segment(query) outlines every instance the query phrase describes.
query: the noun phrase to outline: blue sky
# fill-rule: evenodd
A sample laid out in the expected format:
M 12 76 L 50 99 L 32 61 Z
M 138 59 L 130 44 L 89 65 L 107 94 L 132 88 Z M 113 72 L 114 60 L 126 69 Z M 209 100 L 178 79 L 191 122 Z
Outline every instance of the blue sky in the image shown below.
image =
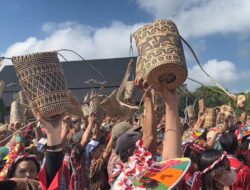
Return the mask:
M 245 91 L 250 90 L 250 86 L 249 82 L 250 74 L 249 62 L 250 56 L 250 0 L 104 0 L 70 0 L 10 0 L 0 0 L 1 4 L 0 9 L 0 21 L 1 25 L 0 34 L 0 55 L 9 56 L 21 55 L 34 52 L 56 50 L 64 48 L 72 49 L 78 52 L 86 59 L 93 59 L 119 57 L 124 57 L 128 56 L 129 44 L 129 35 L 143 25 L 159 18 L 166 19 L 171 19 L 176 23 L 180 33 L 191 45 L 195 50 L 207 72 L 215 78 L 220 83 L 231 91 Z M 193 58 L 187 50 L 186 57 L 189 70 L 189 76 L 211 86 L 211 81 L 204 75 L 194 62 Z M 198 85 L 188 82 L 189 89 L 194 89 Z M 72 60 L 78 59 L 72 55 L 67 54 L 68 58 Z M 5 65 L 10 63 L 4 62 Z

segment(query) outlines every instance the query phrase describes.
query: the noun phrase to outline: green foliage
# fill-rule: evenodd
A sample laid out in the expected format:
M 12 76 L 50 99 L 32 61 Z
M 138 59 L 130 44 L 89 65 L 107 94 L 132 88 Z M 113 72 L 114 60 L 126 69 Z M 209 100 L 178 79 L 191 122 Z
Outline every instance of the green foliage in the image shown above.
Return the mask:
M 180 100 L 179 107 L 179 113 L 182 118 L 184 115 L 184 111 L 186 107 L 186 97 L 187 99 L 187 105 L 193 105 L 196 98 L 197 98 L 197 102 L 195 106 L 196 115 L 198 112 L 198 100 L 202 98 L 204 98 L 205 103 L 206 107 L 210 107 L 210 108 L 227 104 L 230 104 L 235 111 L 237 116 L 241 114 L 243 110 L 236 107 L 236 101 L 226 95 L 225 94 L 221 89 L 215 86 L 202 86 L 198 88 L 192 93 L 187 90 L 186 85 L 184 85 L 177 89 L 179 96 Z M 247 110 L 250 110 L 250 93 L 249 93 L 245 95 L 249 96 L 248 97 L 247 102 L 247 107 L 246 105 Z M 246 94 L 244 93 L 237 93 L 240 94 Z

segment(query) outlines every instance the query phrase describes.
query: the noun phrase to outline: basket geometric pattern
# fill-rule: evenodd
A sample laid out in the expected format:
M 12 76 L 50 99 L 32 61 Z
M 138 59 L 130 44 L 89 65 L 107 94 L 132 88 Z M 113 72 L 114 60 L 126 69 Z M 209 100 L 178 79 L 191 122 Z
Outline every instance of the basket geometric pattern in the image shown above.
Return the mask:
M 83 111 L 82 111 L 80 103 L 76 97 L 72 94 L 70 94 L 70 106 L 68 112 L 68 114 L 69 116 L 73 116 L 81 118 L 84 116 L 83 113 Z
M 94 96 L 91 96 L 95 98 L 93 98 L 90 102 L 89 107 L 89 111 L 88 109 L 90 116 L 93 113 L 95 113 L 96 119 L 96 123 L 99 124 L 102 122 L 105 116 L 105 114 L 100 105 L 101 101 L 102 101 L 102 97 L 99 96 L 94 97 L 95 96 L 95 94 L 92 95 Z
M 160 86 L 159 81 L 167 81 L 169 89 L 175 89 L 185 81 L 187 76 L 187 69 L 181 39 L 176 26 L 172 21 L 168 20 L 158 20 L 153 23 L 146 25 L 138 29 L 133 35 L 136 41 L 136 45 L 138 49 L 137 68 L 137 74 L 141 74 L 144 79 L 148 81 L 148 84 L 151 85 L 154 89 L 159 90 Z
M 129 100 L 132 98 L 134 91 L 134 86 L 135 88 L 134 83 L 134 81 L 127 81 L 125 85 L 124 98 L 124 100 Z
M 23 56 L 13 57 L 12 61 L 15 66 L 18 78 L 21 85 L 23 91 L 27 97 L 28 101 L 33 113 L 36 114 L 38 111 L 45 118 L 49 118 L 56 115 L 66 112 L 70 104 L 70 100 L 66 82 L 64 78 L 63 71 L 58 58 L 56 52 L 46 52 L 42 53 L 37 53 L 29 55 Z
M 27 118 L 28 119 L 34 119 L 34 116 L 32 112 L 30 107 L 29 107 L 27 98 L 23 92 L 24 91 L 19 91 L 16 95 L 15 97 L 15 101 L 17 101 L 25 112 L 26 112 L 25 115 Z
M 121 106 L 119 102 L 117 101 L 116 96 L 117 94 L 117 90 L 114 90 L 109 96 L 102 101 L 100 105 L 102 109 L 108 116 L 113 117 L 119 117 L 120 119 L 124 119 L 124 120 L 128 119 L 128 120 L 132 117 L 133 113 L 127 106 Z
M 205 127 L 210 128 L 215 127 L 216 123 L 216 109 L 214 108 L 206 108 L 205 113 L 206 113 L 205 120 L 205 124 L 204 122 Z
M 25 109 L 24 108 L 19 102 L 15 101 L 13 101 L 11 105 L 10 114 L 10 121 L 8 122 L 12 123 L 17 122 L 23 123 L 24 121 L 24 113 Z

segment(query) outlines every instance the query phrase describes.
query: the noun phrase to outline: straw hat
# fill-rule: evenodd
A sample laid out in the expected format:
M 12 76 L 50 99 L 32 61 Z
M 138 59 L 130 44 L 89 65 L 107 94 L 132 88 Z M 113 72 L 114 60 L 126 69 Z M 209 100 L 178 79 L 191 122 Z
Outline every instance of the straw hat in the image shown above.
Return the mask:
M 160 82 L 164 81 L 168 83 L 168 88 L 173 90 L 179 86 L 186 80 L 187 74 L 187 69 L 181 39 L 176 26 L 172 21 L 168 20 L 158 20 L 150 24 L 144 26 L 140 28 L 134 33 L 132 35 L 135 39 L 138 50 L 137 66 L 137 76 L 140 75 L 156 90 L 160 90 Z
M 13 57 L 12 61 L 15 67 L 17 75 L 23 91 L 27 97 L 30 106 L 34 115 L 39 112 L 44 118 L 49 118 L 66 112 L 70 105 L 70 99 L 69 94 L 61 65 L 57 56 L 57 52 L 45 52 L 39 53 L 31 54 L 23 56 Z

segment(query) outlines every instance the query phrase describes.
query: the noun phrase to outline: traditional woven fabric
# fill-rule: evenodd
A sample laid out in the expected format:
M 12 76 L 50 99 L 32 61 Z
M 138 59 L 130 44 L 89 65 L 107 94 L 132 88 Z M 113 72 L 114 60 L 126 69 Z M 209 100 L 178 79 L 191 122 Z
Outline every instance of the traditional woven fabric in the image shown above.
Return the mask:
M 0 100 L 2 98 L 2 94 L 4 89 L 5 83 L 4 81 L 0 80 Z
M 216 123 L 216 109 L 214 108 L 206 108 L 205 114 L 206 113 L 204 126 L 208 128 L 215 127 Z
M 172 21 L 168 20 L 158 20 L 151 24 L 146 25 L 137 30 L 133 35 L 136 41 L 136 45 L 138 49 L 137 68 L 137 75 L 141 75 L 155 90 L 160 90 L 160 81 L 164 81 L 168 83 L 168 89 L 175 89 L 185 81 L 187 76 L 187 69 L 181 39 L 176 26 Z
M 119 176 L 113 185 L 112 189 L 120 189 L 125 190 L 129 189 L 133 190 L 137 190 L 158 189 L 156 190 L 167 189 L 165 190 L 172 189 L 177 184 L 187 171 L 191 163 L 189 158 L 178 158 L 161 162 L 157 162 L 152 159 L 152 154 L 145 149 L 142 145 L 143 143 L 142 141 L 138 141 L 135 145 L 139 148 L 135 152 L 133 156 L 130 157 L 127 164 L 120 165 L 115 169 L 113 174 L 114 176 L 118 174 Z M 112 175 L 111 178 L 112 181 Z
M 15 66 L 16 72 L 23 91 L 27 97 L 30 106 L 34 115 L 39 112 L 45 118 L 49 118 L 59 114 L 65 113 L 68 109 L 70 102 L 69 94 L 61 65 L 60 65 L 58 57 L 56 52 L 44 52 L 42 53 L 37 53 L 24 56 L 13 57 L 12 61 Z

